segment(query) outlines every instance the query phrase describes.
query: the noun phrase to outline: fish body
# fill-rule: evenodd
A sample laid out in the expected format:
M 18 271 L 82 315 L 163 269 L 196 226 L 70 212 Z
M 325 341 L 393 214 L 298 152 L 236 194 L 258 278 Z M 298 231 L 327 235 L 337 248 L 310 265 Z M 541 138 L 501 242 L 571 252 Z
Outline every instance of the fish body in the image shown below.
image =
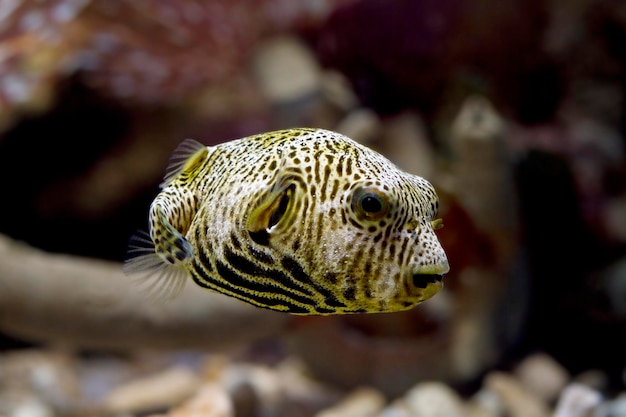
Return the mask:
M 301 128 L 260 134 L 208 147 L 190 140 L 183 142 L 175 152 L 161 191 L 150 206 L 150 234 L 132 241 L 125 269 L 131 273 L 147 273 L 157 281 L 150 284 L 163 293 L 174 296 L 190 277 L 198 285 L 260 307 L 297 314 L 318 315 L 370 312 L 389 312 L 407 310 L 437 293 L 442 287 L 442 276 L 449 270 L 447 258 L 434 232 L 441 222 L 437 218 L 438 198 L 432 185 L 423 178 L 403 172 L 381 155 L 338 133 L 320 129 Z

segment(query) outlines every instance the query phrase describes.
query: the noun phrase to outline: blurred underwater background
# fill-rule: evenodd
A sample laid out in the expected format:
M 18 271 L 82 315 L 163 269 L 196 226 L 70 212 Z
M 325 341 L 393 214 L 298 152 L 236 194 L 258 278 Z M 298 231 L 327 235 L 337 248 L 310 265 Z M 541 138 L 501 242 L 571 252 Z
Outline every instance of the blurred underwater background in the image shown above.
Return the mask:
M 111 416 L 394 416 L 543 417 L 626 416 L 626 2 L 603 0 L 299 0 L 0 0 L 0 171 L 3 185 L 0 207 L 0 417 Z M 211 145 L 257 133 L 301 125 L 336 130 L 382 153 L 404 170 L 427 178 L 438 191 L 445 228 L 437 232 L 451 264 L 442 292 L 409 312 L 325 317 L 297 317 L 255 308 L 191 285 L 172 302 L 153 302 L 120 271 L 128 240 L 136 229 L 146 229 L 148 208 L 158 190 L 172 150 L 186 137 Z

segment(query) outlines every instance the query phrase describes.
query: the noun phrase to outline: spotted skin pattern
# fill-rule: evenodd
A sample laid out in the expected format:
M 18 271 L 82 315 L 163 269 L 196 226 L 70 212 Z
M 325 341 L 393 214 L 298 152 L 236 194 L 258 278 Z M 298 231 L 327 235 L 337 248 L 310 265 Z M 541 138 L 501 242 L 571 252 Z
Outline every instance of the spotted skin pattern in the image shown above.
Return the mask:
M 389 312 L 406 310 L 431 297 L 442 288 L 442 277 L 449 269 L 446 256 L 434 232 L 441 222 L 435 219 L 438 209 L 438 198 L 432 185 L 424 179 L 401 171 L 384 157 L 340 134 L 325 130 L 302 128 L 265 133 L 209 147 L 185 143 L 194 155 L 185 154 L 181 163 L 170 174 L 150 208 L 150 247 L 142 249 L 139 258 L 154 257 L 153 263 L 137 262 L 131 257 L 127 264 L 131 272 L 172 269 L 182 274 L 166 275 L 168 280 L 191 278 L 199 286 L 231 296 L 256 306 L 297 314 L 320 315 L 366 312 Z

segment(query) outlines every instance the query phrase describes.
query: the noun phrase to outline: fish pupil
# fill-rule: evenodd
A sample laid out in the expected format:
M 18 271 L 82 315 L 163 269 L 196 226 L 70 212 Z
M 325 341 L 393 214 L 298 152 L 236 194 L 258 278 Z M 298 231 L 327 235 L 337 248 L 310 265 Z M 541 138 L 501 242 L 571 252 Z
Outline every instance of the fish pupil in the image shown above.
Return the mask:
M 380 212 L 383 208 L 383 203 L 377 195 L 369 193 L 361 197 L 361 207 L 365 213 L 376 213 Z

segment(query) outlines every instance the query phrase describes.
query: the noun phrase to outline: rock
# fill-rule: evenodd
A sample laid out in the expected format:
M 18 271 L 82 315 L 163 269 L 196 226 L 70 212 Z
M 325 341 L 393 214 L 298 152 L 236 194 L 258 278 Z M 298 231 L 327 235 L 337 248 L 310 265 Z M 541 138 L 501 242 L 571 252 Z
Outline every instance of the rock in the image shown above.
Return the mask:
M 394 401 L 381 412 L 378 417 L 412 417 L 414 416 L 406 403 L 403 398 L 398 400 Z
M 550 403 L 556 400 L 559 394 L 567 384 L 570 378 L 568 372 L 558 363 L 551 357 L 543 353 L 539 353 L 526 358 L 519 364 L 515 370 L 515 375 L 518 379 L 523 387 L 534 395 L 542 400 L 546 403 Z
M 193 397 L 180 406 L 171 410 L 163 416 L 172 417 L 235 417 L 234 408 L 231 400 L 225 389 L 216 383 L 207 383 L 202 386 Z
M 222 349 L 247 343 L 256 338 L 273 337 L 270 333 L 286 326 L 293 318 L 279 312 L 263 311 L 222 295 L 206 291 L 195 285 L 187 285 L 179 297 L 167 303 L 155 303 L 123 273 L 121 264 L 83 257 L 48 253 L 21 243 L 0 233 L 0 274 L 3 286 L 0 292 L 0 331 L 26 340 L 94 349 L 160 349 Z M 277 321 L 283 324 L 276 327 Z
M 449 353 L 449 341 L 446 334 L 440 334 L 436 331 L 431 333 L 430 321 L 419 308 L 406 312 L 395 313 L 391 315 L 361 315 L 357 317 L 324 317 L 307 319 L 306 325 L 295 327 L 289 334 L 290 350 L 298 355 L 304 360 L 313 375 L 323 381 L 348 390 L 365 385 L 378 389 L 389 397 L 396 397 L 403 394 L 419 380 L 439 378 L 450 378 L 452 372 Z M 367 326 L 374 320 L 374 329 L 379 329 L 378 323 L 388 322 L 392 330 L 400 320 L 414 319 L 414 334 L 403 334 L 393 337 L 386 337 L 369 330 Z M 353 320 L 358 320 L 366 326 L 357 326 Z M 367 316 L 389 316 L 385 318 L 371 318 Z
M 619 417 L 626 416 L 626 392 L 623 392 L 614 399 L 612 401 L 608 401 L 598 406 L 598 407 L 594 416 L 602 416 Z
M 597 391 L 602 391 L 606 390 L 609 386 L 609 379 L 607 375 L 604 371 L 597 369 L 591 369 L 585 371 L 578 375 L 573 378 L 573 382 L 581 384 L 586 386 Z
M 335 130 L 351 138 L 360 143 L 366 144 L 370 144 L 376 140 L 381 131 L 381 123 L 379 117 L 371 109 L 365 108 L 360 108 L 352 111 L 336 126 Z
M 466 409 L 467 417 L 497 417 L 503 414 L 502 408 L 503 406 L 499 397 L 489 390 L 483 389 L 478 391 L 466 405 Z
M 74 358 L 64 352 L 37 350 L 32 349 L 6 353 L 0 356 L 0 415 L 18 416 L 22 415 L 36 417 L 60 414 L 70 414 L 76 411 L 80 390 L 80 384 L 76 370 Z
M 356 107 L 359 102 L 357 97 L 353 90 L 349 80 L 344 75 L 337 71 L 331 70 L 326 70 L 322 72 L 321 84 L 322 94 L 325 99 L 331 104 L 346 112 L 350 111 Z
M 335 99 L 349 101 L 347 89 L 333 97 L 328 97 L 328 92 L 323 89 L 323 72 L 313 53 L 305 43 L 293 36 L 284 36 L 269 40 L 257 48 L 252 67 L 253 77 L 256 81 L 262 97 L 270 104 L 264 108 L 270 109 L 272 121 L 271 125 L 276 128 L 290 126 L 314 126 L 320 128 L 333 129 L 344 115 L 343 104 L 338 105 L 329 100 Z
M 288 358 L 273 368 L 263 365 L 243 363 L 231 363 L 223 368 L 220 375 L 214 377 L 227 391 L 231 397 L 237 417 L 266 415 L 271 416 L 311 416 L 337 402 L 339 398 L 337 394 L 307 376 L 303 367 L 298 361 Z
M 574 383 L 567 386 L 560 396 L 554 415 L 554 417 L 585 417 L 590 415 L 592 411 L 600 405 L 601 401 L 601 395 L 596 391 L 584 385 Z M 621 414 L 609 414 L 617 416 Z
M 80 362 L 78 372 L 80 377 L 81 393 L 81 403 L 88 408 L 94 408 L 96 404 L 100 405 L 105 397 L 116 387 L 129 381 L 138 376 L 138 368 L 144 375 L 150 371 L 144 367 L 139 367 L 134 362 L 135 358 L 129 359 L 109 355 L 103 356 L 100 355 L 95 357 L 85 358 Z M 162 365 L 154 370 L 161 369 Z
M 272 39 L 260 45 L 256 53 L 253 66 L 262 90 L 271 102 L 278 103 L 288 103 L 293 102 L 318 92 L 321 88 L 321 70 L 312 52 L 305 44 L 294 37 L 285 36 Z
M 232 363 L 224 368 L 219 378 L 219 382 L 221 386 L 225 387 L 231 398 L 237 416 L 275 415 L 279 410 L 282 394 L 281 383 L 276 373 L 268 367 L 249 364 Z
M 312 416 L 338 402 L 341 398 L 339 393 L 311 378 L 308 373 L 308 369 L 299 359 L 293 358 L 287 358 L 276 367 L 276 374 L 282 388 L 282 392 L 281 407 L 282 411 L 281 416 L 289 417 L 297 415 L 300 416 Z
M 433 147 L 429 140 L 423 121 L 416 113 L 404 113 L 385 121 L 383 136 L 380 142 L 380 149 L 385 155 L 402 169 L 413 174 L 421 176 L 425 178 L 435 178 L 435 165 L 436 159 Z
M 57 415 L 48 403 L 34 396 L 26 395 L 11 395 L 7 396 L 0 392 L 0 416 L 5 417 L 54 417 Z
M 386 400 L 383 394 L 377 390 L 366 387 L 356 389 L 350 393 L 339 403 L 332 407 L 317 413 L 315 417 L 373 417 L 378 415 L 383 410 Z
M 453 390 L 443 383 L 435 382 L 425 382 L 419 384 L 407 392 L 404 398 L 409 409 L 415 416 L 426 417 L 461 417 L 466 415 L 464 409 L 462 400 Z
M 450 139 L 450 146 L 454 156 L 454 168 L 456 176 L 455 194 L 481 230 L 497 233 L 513 228 L 515 223 L 512 175 L 508 156 L 504 146 L 505 122 L 493 106 L 485 97 L 473 96 L 466 99 L 451 126 Z
M 102 403 L 102 407 L 110 413 L 149 411 L 176 405 L 194 394 L 200 385 L 200 379 L 193 373 L 185 368 L 179 367 L 174 367 L 160 373 L 119 386 L 111 391 Z
M 550 414 L 546 404 L 540 399 L 536 397 L 525 389 L 514 377 L 500 372 L 491 372 L 485 379 L 484 384 L 486 389 L 491 391 L 498 396 L 503 406 L 504 414 L 513 417 L 548 417 Z
M 259 415 L 260 403 L 258 396 L 251 385 L 243 383 L 237 386 L 233 389 L 229 391 L 233 405 L 234 415 L 238 417 L 254 417 Z
M 498 302 L 503 303 L 502 294 L 497 292 L 503 280 L 509 278 L 494 270 L 494 266 L 480 267 L 467 266 L 454 273 L 459 284 L 454 295 L 454 308 L 455 312 L 451 323 L 453 339 L 453 343 L 450 349 L 450 359 L 458 376 L 464 380 L 468 380 L 479 375 L 481 371 L 487 369 L 496 362 L 501 346 L 495 343 L 494 336 L 496 324 L 492 322 Z M 507 314 L 513 311 L 512 307 Z

